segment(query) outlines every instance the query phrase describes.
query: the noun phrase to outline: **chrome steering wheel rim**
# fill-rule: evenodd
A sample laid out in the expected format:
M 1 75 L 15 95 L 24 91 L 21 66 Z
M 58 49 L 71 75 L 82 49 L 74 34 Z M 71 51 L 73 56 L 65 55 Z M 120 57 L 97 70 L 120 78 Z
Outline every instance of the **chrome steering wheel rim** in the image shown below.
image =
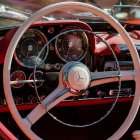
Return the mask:
M 13 99 L 10 83 L 10 72 L 13 55 L 16 47 L 21 37 L 24 33 L 32 24 L 34 22 L 41 17 L 45 15 L 48 15 L 53 12 L 61 9 L 61 10 L 69 8 L 76 8 L 74 9 L 90 12 L 99 16 L 105 20 L 113 26 L 120 34 L 127 45 L 130 51 L 130 53 L 132 57 L 134 65 L 135 75 L 134 79 L 136 83 L 136 87 L 134 100 L 133 101 L 132 106 L 128 115 L 124 122 L 120 127 L 112 136 L 107 139 L 112 140 L 118 140 L 128 129 L 132 123 L 137 113 L 139 107 L 140 97 L 139 93 L 140 87 L 138 86 L 140 83 L 140 62 L 138 54 L 134 45 L 129 35 L 128 34 L 118 21 L 111 16 L 104 12 L 100 9 L 91 5 L 83 3 L 77 2 L 60 2 L 62 3 L 57 3 L 46 7 L 40 10 L 35 13 L 27 20 L 21 25 L 15 34 L 10 43 L 7 51 L 4 63 L 3 77 L 4 91 L 7 102 L 9 109 L 12 114 L 13 117 L 20 128 L 30 139 L 38 139 L 36 140 L 42 139 L 34 133 L 26 124 L 23 119 L 20 115 L 17 109 Z

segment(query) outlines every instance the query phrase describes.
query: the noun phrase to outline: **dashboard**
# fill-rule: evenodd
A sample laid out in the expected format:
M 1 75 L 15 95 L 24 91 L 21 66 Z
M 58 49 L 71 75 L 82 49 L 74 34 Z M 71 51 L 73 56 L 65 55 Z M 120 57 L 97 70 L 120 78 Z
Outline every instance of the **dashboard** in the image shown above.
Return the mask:
M 136 117 L 139 105 L 139 80 L 140 72 L 136 70 L 140 69 L 138 56 L 136 52 L 140 55 L 140 25 L 118 21 L 119 23 L 105 12 L 112 12 L 106 8 L 104 12 L 99 9 L 84 3 L 72 2 L 55 4 L 51 5 L 32 15 L 22 25 L 12 26 L 5 28 L 0 27 L 0 107 L 1 119 L 4 123 L 7 129 L 11 131 L 18 139 L 59 139 L 63 140 L 68 139 L 86 140 L 95 138 L 96 139 L 118 139 L 122 136 L 122 139 L 131 139 L 138 127 L 138 123 L 133 125 L 132 122 Z M 68 18 L 65 18 L 67 7 L 70 8 L 70 12 L 74 7 L 73 16 L 68 11 Z M 5 128 L 0 126 L 0 137 L 2 130 L 8 137 L 13 139 L 14 138 L 7 134 Z M 56 18 L 52 15 L 44 17 L 45 13 L 48 15 L 54 11 L 59 11 L 63 13 L 56 13 Z M 133 56 L 135 67 L 133 66 L 133 62 L 131 56 Z M 105 20 L 100 20 L 98 16 L 102 17 Z M 107 21 L 112 24 L 110 25 L 104 21 Z M 96 14 L 91 16 L 90 12 Z M 60 20 L 57 14 L 61 15 Z M 128 51 L 132 49 L 132 54 Z M 131 39 L 129 38 L 128 34 L 130 35 Z
M 13 59 L 12 63 L 11 76 L 11 87 L 13 92 L 14 100 L 19 110 L 27 110 L 33 108 L 39 102 L 38 98 L 43 99 L 57 87 L 58 83 L 58 74 L 61 69 L 67 62 L 72 61 L 79 61 L 87 65 L 90 71 L 108 71 L 116 70 L 116 63 L 112 54 L 108 47 L 95 35 L 96 34 L 108 43 L 111 46 L 117 57 L 120 65 L 121 70 L 129 70 L 133 69 L 133 65 L 131 57 L 127 47 L 123 41 L 120 35 L 106 23 L 86 23 L 78 21 L 68 20 L 54 21 L 40 21 L 33 24 L 24 34 L 21 38 L 16 48 Z M 112 103 L 115 99 L 116 94 L 118 91 L 118 86 L 115 82 L 114 84 L 107 84 L 98 86 L 91 88 L 83 93 L 80 97 L 76 98 L 69 98 L 58 105 L 59 106 L 73 106 L 86 105 L 101 104 Z M 0 64 L 1 68 L 3 67 L 4 59 L 6 51 L 10 42 L 18 27 L 13 27 L 15 28 L 1 30 L 0 51 Z M 122 86 L 119 101 L 122 102 L 130 101 L 133 99 L 135 88 L 135 84 L 133 80 L 128 82 L 122 82 Z M 122 25 L 126 27 L 127 31 L 129 32 L 133 40 L 138 51 L 140 52 L 140 47 L 139 42 L 140 36 L 139 25 Z M 3 94 L 0 94 L 0 111 L 3 112 L 9 111 L 8 110 L 5 99 Z M 3 88 L 0 84 L 0 88 L 2 92 L 3 92 Z M 36 80 L 36 84 L 34 84 L 34 79 Z M 37 88 L 37 92 L 35 91 L 35 87 Z M 94 35 L 90 32 L 96 33 Z M 108 87 L 105 89 L 104 87 Z M 2 74 L 1 77 L 2 80 Z

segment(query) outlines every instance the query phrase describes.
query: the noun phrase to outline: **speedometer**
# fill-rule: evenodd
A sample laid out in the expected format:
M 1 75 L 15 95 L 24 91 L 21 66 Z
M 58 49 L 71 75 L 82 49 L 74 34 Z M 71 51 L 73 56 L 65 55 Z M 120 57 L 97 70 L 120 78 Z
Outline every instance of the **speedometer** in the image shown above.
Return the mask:
M 15 59 L 18 63 L 19 64 L 22 66 L 30 68 L 34 67 L 35 64 L 38 65 L 42 63 L 46 57 L 48 53 L 48 49 L 50 48 L 47 47 L 44 49 L 39 57 L 38 56 L 40 52 L 44 46 L 47 42 L 47 38 L 46 37 L 40 30 L 34 29 L 28 29 L 21 38 L 16 48 L 14 55 Z
M 88 39 L 86 34 L 79 28 L 75 26 L 69 26 L 65 28 L 61 31 L 61 35 L 56 39 L 55 48 L 57 54 L 59 58 L 66 62 L 73 61 L 78 61 L 82 60 L 87 52 L 88 48 Z M 66 32 L 67 31 L 69 32 Z M 65 33 L 62 33 L 63 32 Z

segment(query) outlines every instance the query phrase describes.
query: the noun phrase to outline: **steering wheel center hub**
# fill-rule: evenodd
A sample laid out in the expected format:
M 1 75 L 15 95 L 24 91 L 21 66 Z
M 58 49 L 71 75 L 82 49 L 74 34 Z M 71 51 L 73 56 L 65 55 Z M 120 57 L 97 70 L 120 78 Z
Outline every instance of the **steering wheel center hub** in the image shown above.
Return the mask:
M 75 71 L 77 72 L 74 71 L 74 75 L 73 79 L 72 79 L 75 84 L 79 86 L 85 84 L 86 80 L 87 82 L 87 77 L 86 73 L 80 70 Z M 70 79 L 70 78 L 69 77 L 69 79 Z
M 85 65 L 80 62 L 70 62 L 66 64 L 64 68 L 63 75 L 63 82 L 66 86 L 71 88 L 73 90 L 71 91 L 75 91 L 79 92 L 85 90 L 89 87 L 91 81 L 91 77 L 90 72 L 86 65 Z

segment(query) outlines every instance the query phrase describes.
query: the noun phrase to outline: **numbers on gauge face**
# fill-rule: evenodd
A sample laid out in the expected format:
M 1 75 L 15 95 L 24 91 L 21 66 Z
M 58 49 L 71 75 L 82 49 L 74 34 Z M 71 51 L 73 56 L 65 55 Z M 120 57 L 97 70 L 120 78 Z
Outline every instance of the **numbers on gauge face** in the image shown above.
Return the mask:
M 64 34 L 61 35 L 56 39 L 55 48 L 57 54 L 60 59 L 66 62 L 73 61 L 78 61 L 82 60 L 87 52 L 88 48 L 88 40 L 87 36 L 84 32 L 80 31 L 76 31 L 77 29 L 82 30 L 79 28 L 74 26 L 70 26 L 65 28 L 61 31 L 61 33 L 64 32 Z M 74 31 L 73 31 L 66 33 L 65 32 L 65 31 L 69 31 L 70 30 L 76 30 Z
M 38 65 L 44 61 L 44 60 L 47 56 L 49 49 L 47 46 L 42 52 L 40 56 L 38 56 L 40 52 L 47 42 L 47 38 L 46 37 L 40 30 L 34 29 L 28 29 L 21 38 L 19 42 L 15 51 L 14 56 L 15 60 L 22 66 L 30 68 L 34 67 L 35 64 Z

